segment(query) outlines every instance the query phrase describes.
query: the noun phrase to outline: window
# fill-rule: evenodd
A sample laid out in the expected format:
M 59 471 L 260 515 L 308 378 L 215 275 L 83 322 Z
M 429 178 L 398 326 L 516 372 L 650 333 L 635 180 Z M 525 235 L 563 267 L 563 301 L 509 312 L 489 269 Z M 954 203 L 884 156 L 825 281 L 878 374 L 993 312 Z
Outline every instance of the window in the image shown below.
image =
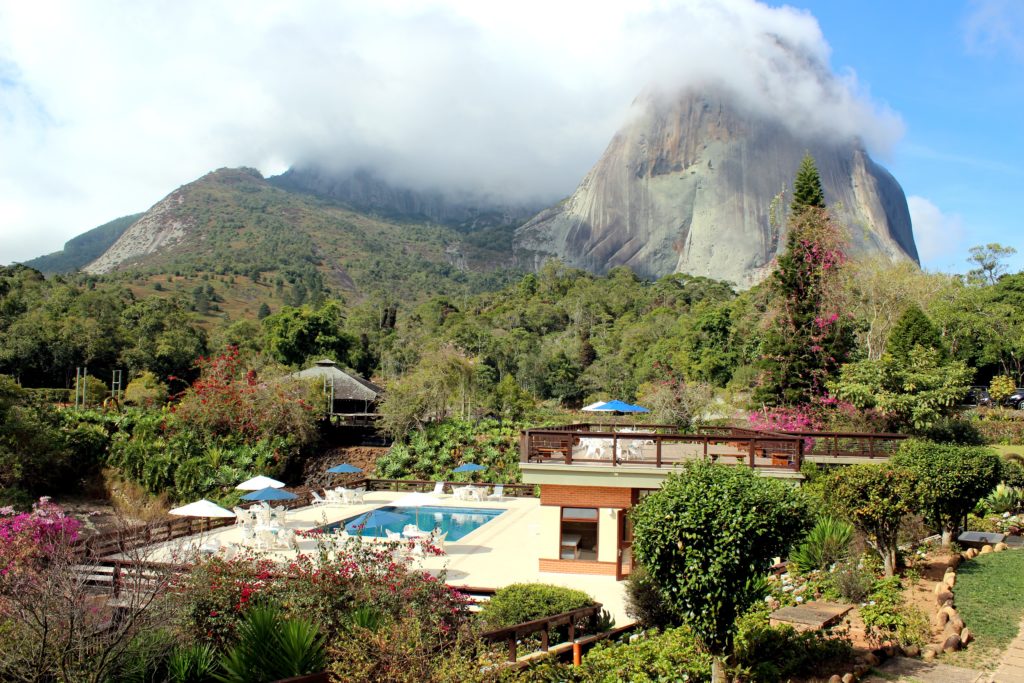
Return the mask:
M 597 560 L 598 526 L 598 508 L 583 508 L 565 507 L 561 512 L 560 549 L 559 555 L 562 560 Z

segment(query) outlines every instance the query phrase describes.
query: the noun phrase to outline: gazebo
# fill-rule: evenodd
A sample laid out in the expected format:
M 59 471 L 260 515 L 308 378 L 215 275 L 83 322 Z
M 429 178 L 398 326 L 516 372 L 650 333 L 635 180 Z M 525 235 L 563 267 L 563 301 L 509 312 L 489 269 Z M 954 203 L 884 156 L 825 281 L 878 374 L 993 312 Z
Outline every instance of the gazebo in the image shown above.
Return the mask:
M 376 406 L 383 393 L 382 388 L 355 374 L 341 369 L 335 361 L 326 358 L 317 361 L 315 365 L 292 374 L 292 378 L 304 380 L 314 379 L 321 381 L 327 402 L 327 412 L 332 416 L 336 416 L 349 421 L 371 421 L 376 418 Z

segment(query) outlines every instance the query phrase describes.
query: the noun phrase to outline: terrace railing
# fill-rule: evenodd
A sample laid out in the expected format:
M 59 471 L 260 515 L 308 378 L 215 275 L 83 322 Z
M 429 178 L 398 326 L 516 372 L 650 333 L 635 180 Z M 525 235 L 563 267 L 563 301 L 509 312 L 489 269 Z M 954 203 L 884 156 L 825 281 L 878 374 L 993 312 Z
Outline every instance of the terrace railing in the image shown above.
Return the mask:
M 537 463 L 668 468 L 689 460 L 701 459 L 727 464 L 745 464 L 754 468 L 786 469 L 798 471 L 802 463 L 804 440 L 798 435 L 760 432 L 736 428 L 709 428 L 694 434 L 680 434 L 672 427 L 660 425 L 645 425 L 632 427 L 627 431 L 618 426 L 582 424 L 553 428 L 531 429 L 522 432 L 520 446 L 522 463 Z
M 539 634 L 541 652 L 547 652 L 551 646 L 550 639 L 552 629 L 566 625 L 568 632 L 568 643 L 576 640 L 578 629 L 588 620 L 600 618 L 602 607 L 600 602 L 590 606 L 511 626 L 482 633 L 480 637 L 483 642 L 491 644 L 505 642 L 508 662 L 515 662 L 518 658 L 519 641 L 528 636 Z
M 805 441 L 804 456 L 813 456 L 815 461 L 828 463 L 830 459 L 853 458 L 872 460 L 887 460 L 899 447 L 900 442 L 908 438 L 906 435 L 891 433 L 820 432 L 783 432 L 786 434 L 800 437 Z

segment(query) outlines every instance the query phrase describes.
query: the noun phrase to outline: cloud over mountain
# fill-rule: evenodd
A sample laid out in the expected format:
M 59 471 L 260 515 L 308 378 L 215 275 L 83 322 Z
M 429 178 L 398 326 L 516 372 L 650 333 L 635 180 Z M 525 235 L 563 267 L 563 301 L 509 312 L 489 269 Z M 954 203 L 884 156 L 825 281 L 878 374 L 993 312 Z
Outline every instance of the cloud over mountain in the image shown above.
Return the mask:
M 816 21 L 808 12 L 746 0 L 685 0 L 624 3 L 560 2 L 479 3 L 471 0 L 353 3 L 124 3 L 99 11 L 93 6 L 60 0 L 46 3 L 9 3 L 0 8 L 0 203 L 4 215 L 0 241 L 0 261 L 43 253 L 83 227 L 152 205 L 171 188 L 218 166 L 249 165 L 276 172 L 292 164 L 321 164 L 338 170 L 370 166 L 390 181 L 421 188 L 457 188 L 515 198 L 553 198 L 569 193 L 628 114 L 630 100 L 645 87 L 672 91 L 709 83 L 726 84 L 750 109 L 771 114 L 794 128 L 827 136 L 862 137 L 870 150 L 883 151 L 903 133 L 900 118 L 872 100 L 849 70 L 836 74 L 829 63 L 829 48 Z

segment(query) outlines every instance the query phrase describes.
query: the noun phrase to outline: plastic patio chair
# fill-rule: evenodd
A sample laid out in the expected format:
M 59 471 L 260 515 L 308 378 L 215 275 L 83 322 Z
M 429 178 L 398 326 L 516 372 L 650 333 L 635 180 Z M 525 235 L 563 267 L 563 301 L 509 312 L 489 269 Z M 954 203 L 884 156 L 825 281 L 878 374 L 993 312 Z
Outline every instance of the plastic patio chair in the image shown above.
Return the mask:
M 435 485 L 432 494 L 436 496 L 439 495 L 444 495 L 445 482 L 441 481 L 435 482 Z
M 495 485 L 494 492 L 486 496 L 487 500 L 499 501 L 503 500 L 504 485 Z
M 314 506 L 319 505 L 326 505 L 328 501 L 321 497 L 315 490 L 311 492 L 312 503 Z

